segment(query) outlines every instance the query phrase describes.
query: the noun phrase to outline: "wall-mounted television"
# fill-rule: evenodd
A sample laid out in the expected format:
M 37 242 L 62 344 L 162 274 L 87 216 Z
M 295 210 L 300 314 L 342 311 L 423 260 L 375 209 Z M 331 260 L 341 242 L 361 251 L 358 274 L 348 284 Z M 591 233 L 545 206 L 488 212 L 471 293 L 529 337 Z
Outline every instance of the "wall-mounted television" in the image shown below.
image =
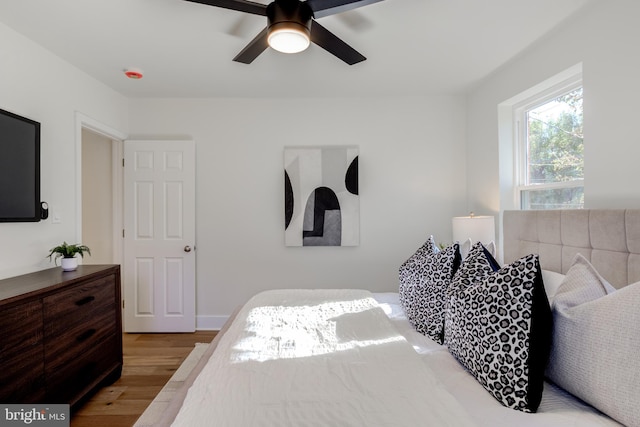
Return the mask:
M 7 111 L 0 109 L 0 222 L 39 222 L 41 218 L 40 183 L 40 123 Z

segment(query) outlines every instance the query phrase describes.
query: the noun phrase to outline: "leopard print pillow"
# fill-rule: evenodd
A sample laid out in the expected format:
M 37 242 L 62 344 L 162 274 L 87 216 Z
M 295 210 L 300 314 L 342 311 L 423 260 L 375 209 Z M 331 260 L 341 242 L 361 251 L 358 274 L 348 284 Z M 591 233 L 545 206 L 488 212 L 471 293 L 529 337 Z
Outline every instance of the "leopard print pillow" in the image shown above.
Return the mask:
M 405 312 L 409 321 L 416 330 L 441 344 L 443 343 L 445 302 L 445 292 L 452 278 L 460 264 L 459 244 L 455 243 L 439 252 L 428 254 L 422 259 L 415 281 L 411 283 L 405 291 L 404 304 Z
M 423 245 L 408 259 L 399 267 L 399 300 L 408 318 L 413 316 L 409 312 L 415 307 L 413 291 L 414 286 L 421 283 L 424 272 L 424 265 L 427 263 L 426 256 L 439 252 L 432 234 Z
M 467 370 L 504 406 L 526 412 L 536 412 L 542 396 L 545 368 L 549 355 L 552 327 L 551 312 L 544 288 L 538 256 L 532 253 L 466 287 L 460 286 L 451 291 L 449 311 L 451 331 L 458 331 L 449 335 L 447 343 L 450 351 Z
M 452 314 L 456 311 L 454 306 L 456 302 L 456 298 L 451 298 L 459 291 L 473 285 L 487 276 L 500 268 L 498 263 L 487 249 L 479 241 L 472 246 L 464 260 L 455 274 L 450 285 L 446 291 L 446 301 L 444 340 L 446 346 L 450 340 L 456 341 L 463 338 L 466 332 L 460 328 L 461 324 L 453 322 Z

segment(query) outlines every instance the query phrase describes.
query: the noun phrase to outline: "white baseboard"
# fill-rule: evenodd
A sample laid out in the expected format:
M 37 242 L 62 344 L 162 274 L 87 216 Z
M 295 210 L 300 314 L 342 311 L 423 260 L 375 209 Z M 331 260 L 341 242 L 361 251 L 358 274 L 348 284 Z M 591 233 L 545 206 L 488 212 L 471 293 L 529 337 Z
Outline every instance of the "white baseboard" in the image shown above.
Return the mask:
M 220 330 L 224 325 L 229 318 L 229 316 L 216 316 L 204 315 L 196 316 L 196 330 Z

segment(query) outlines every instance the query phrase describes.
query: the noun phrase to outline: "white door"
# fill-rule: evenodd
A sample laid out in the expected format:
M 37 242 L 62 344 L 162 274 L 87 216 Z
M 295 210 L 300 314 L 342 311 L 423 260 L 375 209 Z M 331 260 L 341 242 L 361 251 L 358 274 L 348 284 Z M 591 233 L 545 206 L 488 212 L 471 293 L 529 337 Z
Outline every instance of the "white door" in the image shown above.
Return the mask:
M 123 273 L 124 295 L 124 331 L 129 332 L 194 332 L 195 325 L 195 143 L 191 141 L 137 141 L 129 140 L 124 142 L 124 260 Z

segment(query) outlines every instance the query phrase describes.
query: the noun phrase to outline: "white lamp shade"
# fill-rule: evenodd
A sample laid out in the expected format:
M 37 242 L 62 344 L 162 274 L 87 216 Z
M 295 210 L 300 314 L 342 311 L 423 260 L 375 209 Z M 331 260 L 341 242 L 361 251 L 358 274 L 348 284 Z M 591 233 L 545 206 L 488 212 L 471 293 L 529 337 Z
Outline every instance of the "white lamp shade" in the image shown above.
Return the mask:
M 471 239 L 472 243 L 481 242 L 485 245 L 495 240 L 495 221 L 493 216 L 468 216 L 464 217 L 456 217 L 452 218 L 453 241 L 462 242 Z

